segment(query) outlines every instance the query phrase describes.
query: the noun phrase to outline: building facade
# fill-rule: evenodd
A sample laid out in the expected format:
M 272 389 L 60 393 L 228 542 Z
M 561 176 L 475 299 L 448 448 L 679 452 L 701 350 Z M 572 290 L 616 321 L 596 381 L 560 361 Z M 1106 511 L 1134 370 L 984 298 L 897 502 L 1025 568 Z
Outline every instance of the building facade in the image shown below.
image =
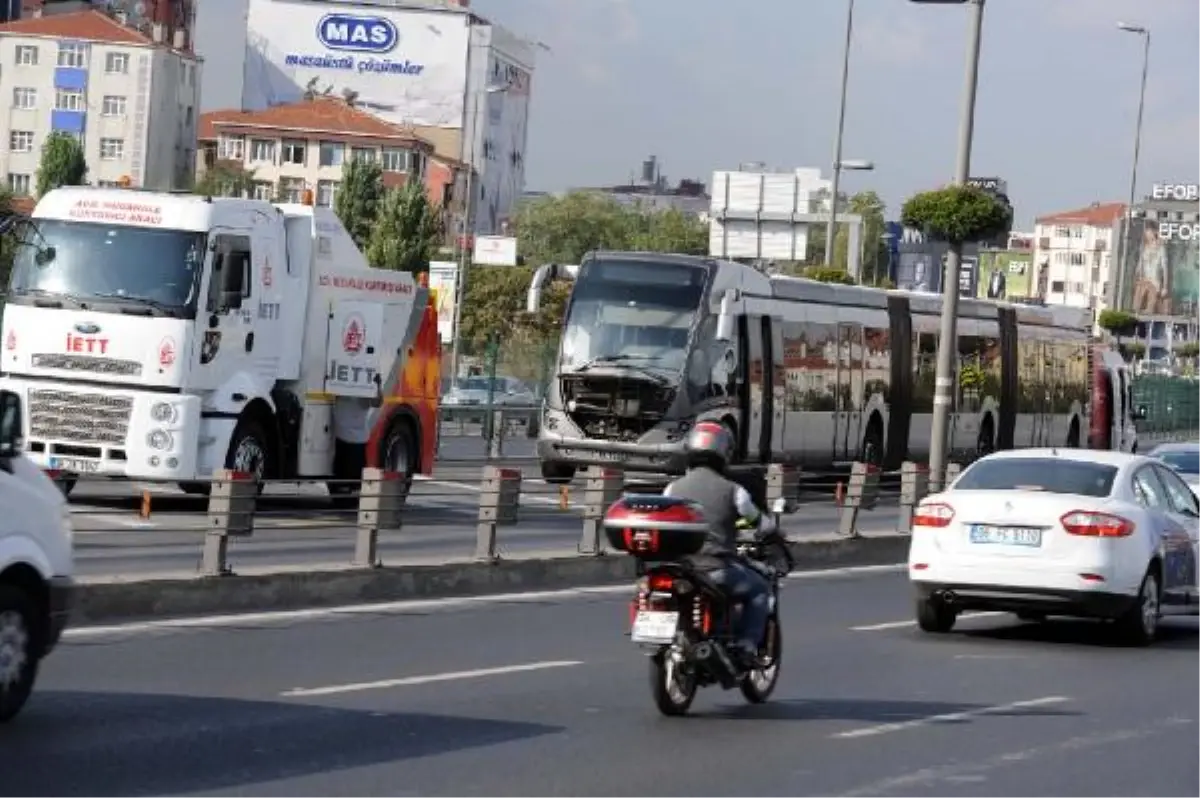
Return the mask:
M 1109 304 L 1108 298 L 1113 276 L 1113 248 L 1118 239 L 1120 225 L 1126 209 L 1123 203 L 1097 203 L 1088 207 L 1044 215 L 1035 220 L 1033 261 L 1035 270 L 1034 284 L 1036 293 L 1047 305 L 1063 305 L 1092 309 L 1094 320 Z
M 205 110 L 234 107 L 253 111 L 294 102 L 313 90 L 354 97 L 357 104 L 386 121 L 407 127 L 432 144 L 441 159 L 470 163 L 474 168 L 471 183 L 473 231 L 487 234 L 501 229 L 523 192 L 534 57 L 536 46 L 458 5 L 403 0 L 338 3 L 313 0 L 215 0 L 200 7 L 197 23 L 197 49 L 221 76 L 204 99 Z M 244 26 L 228 24 L 230 19 L 246 21 Z
M 459 171 L 454 163 L 443 163 L 435 157 L 433 144 L 406 129 L 383 120 L 336 97 L 319 97 L 259 111 L 217 111 L 201 115 L 200 152 L 196 170 L 200 176 L 223 165 L 235 173 L 249 174 L 251 185 L 246 193 L 255 198 L 299 202 L 305 190 L 313 191 L 315 204 L 332 207 L 345 165 L 355 158 L 380 162 L 386 187 L 398 187 L 415 178 L 425 186 L 431 200 L 445 208 L 454 207 L 454 182 Z
M 8 187 L 19 197 L 33 193 L 43 144 L 51 132 L 64 131 L 81 139 L 88 164 L 88 183 L 113 186 L 127 179 L 132 186 L 163 190 L 186 188 L 191 183 L 195 152 L 201 77 L 200 65 L 194 55 L 168 45 L 164 26 L 154 26 L 148 35 L 101 12 L 88 10 L 19 20 L 0 25 L 0 99 L 8 104 L 8 113 L 0 115 L 0 140 L 8 144 L 0 153 L 0 170 Z

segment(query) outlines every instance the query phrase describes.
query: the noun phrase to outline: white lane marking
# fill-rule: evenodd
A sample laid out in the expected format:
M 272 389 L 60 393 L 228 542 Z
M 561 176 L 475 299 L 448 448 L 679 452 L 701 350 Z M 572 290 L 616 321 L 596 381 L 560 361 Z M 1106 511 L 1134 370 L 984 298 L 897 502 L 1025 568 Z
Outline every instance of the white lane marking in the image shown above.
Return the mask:
M 924 768 L 864 785 L 841 794 L 847 796 L 887 795 L 943 781 L 957 783 L 985 781 L 987 773 L 1016 765 L 1024 765 L 1034 760 L 1151 737 L 1176 727 L 1192 724 L 1192 720 L 1184 718 L 1170 718 L 1150 725 L 1074 737 L 1040 746 L 1005 753 L 977 762 Z
M 917 625 L 915 620 L 905 620 L 901 621 L 897 621 L 849 627 L 853 631 L 877 631 L 909 627 Z M 958 620 L 997 617 L 1008 613 L 993 611 L 988 611 L 984 612 L 970 612 L 964 613 L 958 616 Z
M 985 707 L 958 712 L 935 715 L 899 722 L 859 728 L 831 735 L 832 739 L 851 739 L 874 736 L 947 722 L 955 722 L 977 717 L 999 714 L 1018 709 L 1062 703 L 1071 699 L 1063 696 L 1047 696 L 1039 698 Z
M 280 610 L 190 617 L 68 628 L 63 637 L 67 640 L 81 640 L 123 634 L 138 634 L 170 629 L 215 628 L 257 624 L 316 620 L 355 615 L 383 615 L 510 603 L 563 601 L 594 596 L 618 595 L 630 592 L 630 582 L 621 584 L 514 593 L 502 593 L 474 596 L 421 599 L 292 610 Z M 907 571 L 907 564 L 853 566 L 791 573 L 789 579 L 804 580 Z
M 440 682 L 455 681 L 583 665 L 583 661 L 543 661 L 531 663 L 472 670 L 424 675 L 369 682 L 334 685 L 314 688 L 298 688 L 280 693 L 280 697 L 307 697 L 349 693 L 362 691 L 421 685 Z
M 442 485 L 456 488 L 466 491 L 478 493 L 482 490 L 481 486 L 456 481 L 439 479 L 435 477 L 427 477 L 419 475 L 413 478 L 432 485 Z M 522 494 L 519 501 L 558 507 L 560 501 L 543 496 L 531 496 Z M 418 499 L 424 494 L 414 493 L 413 497 Z M 582 509 L 578 506 L 570 506 L 569 510 Z M 523 482 L 536 481 L 522 477 Z
M 141 529 L 154 528 L 155 524 L 151 521 L 112 512 L 97 511 L 95 507 L 71 507 L 70 511 L 72 524 L 76 532 L 84 534 L 102 532 L 107 530 L 97 529 L 88 525 L 114 526 L 132 529 Z

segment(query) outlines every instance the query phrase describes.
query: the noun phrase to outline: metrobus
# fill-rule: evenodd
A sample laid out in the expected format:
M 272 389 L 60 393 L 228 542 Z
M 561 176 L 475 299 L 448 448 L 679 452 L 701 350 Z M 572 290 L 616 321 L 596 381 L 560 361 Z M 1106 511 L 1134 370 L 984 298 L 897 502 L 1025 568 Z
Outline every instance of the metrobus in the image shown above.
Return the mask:
M 710 419 L 727 425 L 735 435 L 738 465 L 752 468 L 787 462 L 811 470 L 858 460 L 893 469 L 906 460 L 923 461 L 930 449 L 941 295 L 833 284 L 766 274 L 748 266 L 704 257 L 634 252 L 596 252 L 577 265 L 545 265 L 536 270 L 527 296 L 528 310 L 537 310 L 545 286 L 553 279 L 572 279 L 554 380 L 547 390 L 537 447 L 543 475 L 549 482 L 568 482 L 581 467 L 606 464 L 628 471 L 670 475 L 681 471 L 682 442 L 692 425 Z M 949 448 L 953 457 L 969 457 L 997 449 L 1051 445 L 1077 447 L 1089 444 L 1088 406 L 1093 362 L 1089 337 L 1090 311 L 1083 308 L 1020 305 L 963 298 L 960 302 Z

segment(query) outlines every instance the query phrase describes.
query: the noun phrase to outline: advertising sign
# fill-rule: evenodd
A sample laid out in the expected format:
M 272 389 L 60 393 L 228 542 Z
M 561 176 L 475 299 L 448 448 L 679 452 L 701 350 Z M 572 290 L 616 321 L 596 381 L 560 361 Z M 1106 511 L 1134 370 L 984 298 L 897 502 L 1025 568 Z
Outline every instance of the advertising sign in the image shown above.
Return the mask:
M 979 255 L 979 280 L 976 294 L 981 298 L 1010 301 L 1030 296 L 1030 282 L 1033 273 L 1031 253 L 1025 253 L 1002 251 L 985 251 Z
M 454 318 L 457 301 L 457 286 L 458 264 L 451 261 L 434 261 L 429 264 L 429 286 L 437 313 L 439 337 L 442 343 L 450 343 L 454 337 Z
M 505 266 L 515 266 L 517 262 L 517 238 L 501 236 L 476 236 L 474 243 L 473 262 L 482 265 Z
M 1200 302 L 1200 239 L 1174 235 L 1174 229 L 1162 230 L 1167 225 L 1152 219 L 1135 218 L 1130 221 L 1130 244 L 1123 253 L 1125 296 L 1118 299 L 1118 306 L 1137 315 L 1196 316 Z
M 462 124 L 468 44 L 467 15 L 374 6 L 355 6 L 287 0 L 249 0 L 243 105 L 250 110 L 300 100 L 307 89 L 339 96 L 353 91 L 358 105 L 394 123 L 457 128 Z

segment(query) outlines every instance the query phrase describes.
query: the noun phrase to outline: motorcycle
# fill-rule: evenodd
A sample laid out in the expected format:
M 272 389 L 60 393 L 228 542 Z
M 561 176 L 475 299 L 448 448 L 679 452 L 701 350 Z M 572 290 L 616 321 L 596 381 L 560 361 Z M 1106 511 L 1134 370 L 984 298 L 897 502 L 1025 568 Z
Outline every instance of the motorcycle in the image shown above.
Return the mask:
M 741 608 L 725 591 L 682 558 L 701 552 L 709 528 L 699 503 L 658 495 L 629 494 L 616 501 L 605 514 L 604 531 L 611 547 L 637 558 L 638 587 L 629 609 L 631 640 L 648 652 L 652 693 L 657 709 L 666 716 L 682 716 L 688 711 L 699 688 L 716 684 L 726 691 L 738 687 L 747 702 L 765 703 L 777 685 L 782 657 L 782 637 L 778 603 L 781 581 L 794 565 L 784 536 L 778 530 L 778 518 L 786 509 L 782 499 L 772 504 L 772 518 L 753 539 L 739 539 L 738 554 L 745 563 L 763 575 L 769 584 L 768 621 L 757 659 L 749 662 L 734 645 Z

